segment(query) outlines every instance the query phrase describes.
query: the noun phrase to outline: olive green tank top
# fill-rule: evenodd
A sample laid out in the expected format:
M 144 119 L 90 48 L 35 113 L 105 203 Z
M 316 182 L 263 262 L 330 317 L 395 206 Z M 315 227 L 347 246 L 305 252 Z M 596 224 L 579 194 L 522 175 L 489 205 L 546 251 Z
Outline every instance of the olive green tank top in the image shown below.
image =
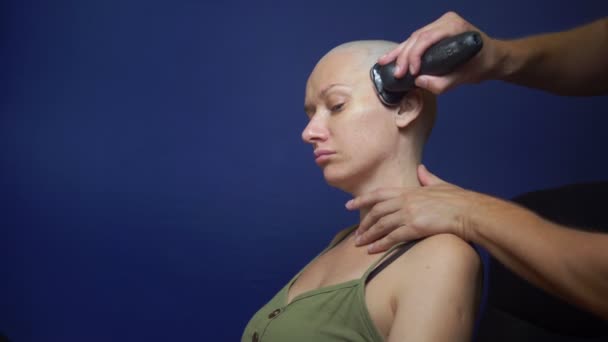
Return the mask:
M 323 287 L 305 292 L 293 298 L 291 303 L 287 304 L 288 290 L 306 267 L 320 256 L 340 242 L 353 231 L 357 226 L 348 229 L 336 237 L 332 243 L 325 249 L 302 270 L 291 279 L 272 299 L 255 314 L 246 327 L 241 339 L 242 342 L 301 342 L 360 341 L 384 341 L 383 337 L 376 328 L 367 309 L 365 298 L 365 283 L 371 272 L 375 270 L 378 263 L 402 244 L 393 247 L 370 266 L 361 278 Z

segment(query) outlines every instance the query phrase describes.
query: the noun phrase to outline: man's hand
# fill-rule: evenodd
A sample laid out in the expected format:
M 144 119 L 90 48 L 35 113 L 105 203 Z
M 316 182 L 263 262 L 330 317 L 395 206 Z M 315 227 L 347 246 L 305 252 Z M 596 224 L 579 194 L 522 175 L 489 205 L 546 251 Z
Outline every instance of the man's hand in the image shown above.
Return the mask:
M 397 188 L 379 189 L 370 193 L 359 196 L 346 203 L 346 207 L 350 210 L 369 208 L 368 212 L 361 222 L 357 231 L 357 245 L 364 245 L 374 242 L 367 247 L 370 254 L 385 251 L 398 242 L 403 242 L 441 233 L 451 233 L 467 240 L 467 221 L 471 210 L 484 195 L 465 190 L 442 180 L 428 171 L 424 166 L 420 165 L 418 169 L 418 177 L 422 186 L 418 188 Z
M 396 70 L 394 75 L 398 78 L 404 76 L 408 68 L 411 75 L 416 75 L 420 71 L 421 57 L 427 49 L 444 38 L 456 35 L 466 31 L 477 31 L 481 34 L 484 45 L 482 49 L 473 59 L 450 74 L 442 76 L 420 76 L 416 78 L 416 86 L 426 89 L 436 94 L 440 94 L 457 85 L 465 83 L 477 83 L 493 76 L 489 75 L 496 69 L 500 60 L 498 52 L 498 42 L 487 35 L 454 12 L 448 12 L 432 23 L 416 31 L 396 48 L 380 58 L 377 63 L 384 65 L 389 63 L 396 59 Z

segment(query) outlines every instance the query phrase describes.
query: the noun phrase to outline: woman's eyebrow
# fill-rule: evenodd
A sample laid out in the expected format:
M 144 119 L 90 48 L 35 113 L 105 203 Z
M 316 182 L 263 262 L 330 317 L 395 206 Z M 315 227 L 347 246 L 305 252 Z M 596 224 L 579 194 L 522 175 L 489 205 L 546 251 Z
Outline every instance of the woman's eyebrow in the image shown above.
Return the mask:
M 320 97 L 325 97 L 329 91 L 333 88 L 337 86 L 347 87 L 351 88 L 347 84 L 337 83 L 333 83 L 324 88 L 320 93 Z M 308 114 L 309 114 L 315 111 L 315 106 L 313 105 L 305 104 L 304 107 L 304 111 Z
M 338 86 L 342 86 L 349 87 L 348 85 L 339 83 L 333 83 L 328 86 L 321 91 L 320 94 L 321 97 L 325 97 L 328 91 L 332 89 L 334 87 Z

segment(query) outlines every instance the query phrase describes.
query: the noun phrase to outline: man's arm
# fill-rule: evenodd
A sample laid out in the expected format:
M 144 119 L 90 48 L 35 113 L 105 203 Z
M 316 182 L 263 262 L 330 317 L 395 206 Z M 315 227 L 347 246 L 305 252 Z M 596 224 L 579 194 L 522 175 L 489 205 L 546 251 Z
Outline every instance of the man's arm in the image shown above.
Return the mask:
M 395 296 L 396 307 L 395 316 L 388 337 L 389 342 L 416 341 L 414 342 L 470 341 L 472 336 L 474 321 L 481 291 L 481 281 L 482 269 L 479 256 L 465 241 L 451 234 L 443 234 L 430 237 L 420 242 L 398 261 L 408 273 L 399 277 L 400 284 L 397 288 Z
M 420 75 L 416 80 L 416 85 L 437 94 L 442 93 L 458 85 L 468 83 L 476 83 L 487 80 L 501 80 L 544 90 L 562 95 L 599 95 L 608 93 L 608 64 L 604 61 L 608 53 L 608 17 L 596 21 L 567 31 L 536 35 L 514 40 L 499 40 L 489 36 L 454 12 L 448 12 L 434 22 L 416 31 L 396 48 L 378 60 L 379 64 L 387 64 L 396 59 L 397 69 L 395 76 L 402 77 L 408 69 L 415 76 L 420 69 L 421 56 L 428 48 L 442 39 L 467 31 L 477 31 L 481 33 L 484 45 L 481 51 L 470 61 L 449 74 L 442 76 Z
M 605 59 L 608 54 L 608 17 L 577 28 L 562 32 L 538 35 L 516 40 L 496 42 L 500 49 L 505 55 L 495 78 L 530 87 L 543 89 L 561 95 L 602 95 L 608 93 L 608 64 Z
M 468 215 L 465 229 L 468 239 L 483 246 L 496 258 L 513 271 L 546 291 L 578 306 L 585 308 L 608 320 L 608 234 L 586 232 L 567 228 L 548 221 L 523 208 L 511 203 L 487 196 L 483 196 L 475 210 Z
M 396 243 L 442 233 L 451 233 L 459 236 L 465 240 L 477 243 L 485 248 L 498 260 L 513 271 L 537 286 L 571 303 L 596 314 L 604 319 L 608 319 L 608 234 L 585 232 L 567 228 L 548 221 L 520 206 L 486 195 L 466 190 L 443 181 L 420 165 L 418 174 L 422 187 L 406 189 L 383 189 L 357 197 L 346 205 L 352 210 L 364 207 L 372 208 L 359 225 L 357 243 L 361 245 L 369 244 L 369 251 L 373 253 L 386 250 Z M 387 202 L 399 207 L 386 206 Z M 390 216 L 391 220 L 383 219 Z

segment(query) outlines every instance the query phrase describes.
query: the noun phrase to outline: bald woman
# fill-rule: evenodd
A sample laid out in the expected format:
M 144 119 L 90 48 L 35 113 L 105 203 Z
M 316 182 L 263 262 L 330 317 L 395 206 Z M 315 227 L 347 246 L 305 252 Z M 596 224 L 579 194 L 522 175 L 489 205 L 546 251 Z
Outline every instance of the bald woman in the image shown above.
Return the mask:
M 469 244 L 454 235 L 443 234 L 395 246 L 382 255 L 368 254 L 367 249 L 356 245 L 356 225 L 339 232 L 330 245 L 296 275 L 263 307 L 251 319 L 242 336 L 242 341 L 307 341 L 434 341 L 470 341 L 480 295 L 482 270 L 479 256 Z M 396 108 L 385 107 L 378 99 L 369 76 L 369 70 L 378 58 L 396 47 L 395 43 L 380 41 L 360 41 L 343 44 L 331 50 L 317 63 L 306 84 L 305 109 L 309 122 L 302 132 L 302 139 L 313 148 L 316 163 L 321 169 L 327 183 L 350 194 L 354 197 L 377 189 L 396 187 L 420 187 L 416 169 L 421 160 L 424 145 L 432 129 L 436 112 L 435 98 L 431 93 L 419 90 L 411 91 Z M 369 216 L 365 209 L 360 209 L 361 220 Z M 383 220 L 395 219 L 388 215 Z

